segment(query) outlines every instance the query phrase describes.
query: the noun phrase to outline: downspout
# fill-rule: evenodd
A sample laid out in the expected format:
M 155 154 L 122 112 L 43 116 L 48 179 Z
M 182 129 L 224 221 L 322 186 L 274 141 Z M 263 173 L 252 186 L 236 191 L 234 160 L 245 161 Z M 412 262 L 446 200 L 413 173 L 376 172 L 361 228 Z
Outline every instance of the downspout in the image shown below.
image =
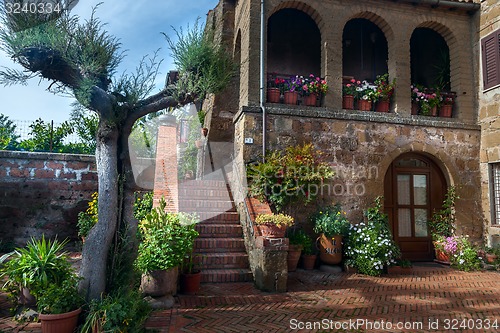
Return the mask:
M 481 5 L 477 3 L 467 2 L 458 2 L 447 0 L 400 0 L 398 1 L 414 4 L 427 4 L 433 6 L 444 6 L 452 8 L 461 9 L 469 11 L 475 11 L 480 9 Z
M 262 159 L 265 163 L 266 146 L 267 136 L 266 131 L 267 133 L 266 122 L 266 110 L 264 104 L 264 93 L 265 81 L 264 72 L 265 66 L 264 59 L 265 37 L 265 11 L 264 0 L 261 0 L 261 20 L 260 43 L 260 107 L 262 111 Z

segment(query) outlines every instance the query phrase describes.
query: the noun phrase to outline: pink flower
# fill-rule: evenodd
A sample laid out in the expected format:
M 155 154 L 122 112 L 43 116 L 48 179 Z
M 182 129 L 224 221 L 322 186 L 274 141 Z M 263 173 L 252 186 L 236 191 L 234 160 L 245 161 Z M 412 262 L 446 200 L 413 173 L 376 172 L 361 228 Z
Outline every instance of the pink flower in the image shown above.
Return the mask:
M 347 87 L 351 87 L 351 84 L 346 84 Z
M 361 85 L 361 81 L 360 81 L 355 82 L 359 85 L 360 83 Z
M 351 79 L 350 81 L 351 83 L 355 83 L 357 81 L 355 79 Z

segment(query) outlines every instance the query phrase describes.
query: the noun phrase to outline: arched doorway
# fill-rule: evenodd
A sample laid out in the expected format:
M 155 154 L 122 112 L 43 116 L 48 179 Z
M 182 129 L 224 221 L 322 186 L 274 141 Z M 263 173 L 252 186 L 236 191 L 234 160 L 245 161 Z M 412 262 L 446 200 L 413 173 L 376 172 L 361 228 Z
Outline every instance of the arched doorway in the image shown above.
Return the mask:
M 446 192 L 446 180 L 440 168 L 429 158 L 423 155 L 415 153 L 407 153 L 400 156 L 391 164 L 385 176 L 384 191 L 386 213 L 388 214 L 393 236 L 401 249 L 404 258 L 415 261 L 425 261 L 432 260 L 434 251 L 427 223 L 434 211 L 440 209 Z

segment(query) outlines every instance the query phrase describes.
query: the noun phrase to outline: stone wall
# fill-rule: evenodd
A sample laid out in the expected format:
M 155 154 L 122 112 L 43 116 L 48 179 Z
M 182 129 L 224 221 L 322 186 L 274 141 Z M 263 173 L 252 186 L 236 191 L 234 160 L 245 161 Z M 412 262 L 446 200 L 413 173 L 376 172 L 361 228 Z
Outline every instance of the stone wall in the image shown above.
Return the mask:
M 48 237 L 77 239 L 77 216 L 79 212 L 85 210 L 93 192 L 97 191 L 97 174 L 94 156 L 23 152 L 0 151 L 0 232 L 2 241 L 6 243 L 13 243 L 18 246 L 22 246 L 33 236 L 38 237 L 44 234 Z
M 384 177 L 391 163 L 400 155 L 407 152 L 420 153 L 432 159 L 439 166 L 446 178 L 447 185 L 458 185 L 460 199 L 457 203 L 457 216 L 458 232 L 468 234 L 476 240 L 481 240 L 483 219 L 480 206 L 479 146 L 480 136 L 479 126 L 465 124 L 455 119 L 446 120 L 428 117 L 416 117 L 356 111 L 341 111 L 313 108 L 289 108 L 277 106 L 268 108 L 267 128 L 268 132 L 268 147 L 272 150 L 281 150 L 289 146 L 305 143 L 313 143 L 316 148 L 321 150 L 338 175 L 332 183 L 326 184 L 319 191 L 326 203 L 339 202 L 348 213 L 351 221 L 360 221 L 361 212 L 372 204 L 374 198 L 384 194 Z M 261 155 L 262 133 L 262 117 L 258 108 L 247 107 L 235 119 L 235 149 L 239 152 L 235 154 L 245 163 L 258 160 Z M 306 221 L 311 208 L 297 208 L 297 214 L 304 214 L 299 220 Z M 242 145 L 244 138 L 253 138 L 254 145 Z
M 479 117 L 482 131 L 481 140 L 481 158 L 480 156 L 482 180 L 481 184 L 482 194 L 482 205 L 484 210 L 486 239 L 490 243 L 500 244 L 500 225 L 492 226 L 491 195 L 491 185 L 489 177 L 489 171 L 490 163 L 500 163 L 500 87 L 495 87 L 483 92 L 482 77 L 482 69 L 480 72 L 478 83 L 479 90 L 478 94 L 479 98 Z M 500 28 L 500 22 L 498 18 L 500 15 L 500 3 L 495 0 L 482 1 L 482 9 L 480 15 L 479 39 L 485 37 Z M 481 55 L 478 51 L 478 58 L 480 59 Z M 480 44 L 478 39 L 478 50 Z

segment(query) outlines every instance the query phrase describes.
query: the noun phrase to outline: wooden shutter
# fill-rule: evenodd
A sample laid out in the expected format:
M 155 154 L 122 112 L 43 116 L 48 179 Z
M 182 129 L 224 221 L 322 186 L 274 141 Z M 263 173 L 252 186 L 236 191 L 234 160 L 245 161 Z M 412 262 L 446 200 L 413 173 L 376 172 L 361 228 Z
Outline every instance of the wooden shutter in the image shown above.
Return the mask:
M 500 30 L 498 30 L 487 36 L 481 40 L 482 59 L 483 77 L 483 89 L 487 89 L 500 84 Z

